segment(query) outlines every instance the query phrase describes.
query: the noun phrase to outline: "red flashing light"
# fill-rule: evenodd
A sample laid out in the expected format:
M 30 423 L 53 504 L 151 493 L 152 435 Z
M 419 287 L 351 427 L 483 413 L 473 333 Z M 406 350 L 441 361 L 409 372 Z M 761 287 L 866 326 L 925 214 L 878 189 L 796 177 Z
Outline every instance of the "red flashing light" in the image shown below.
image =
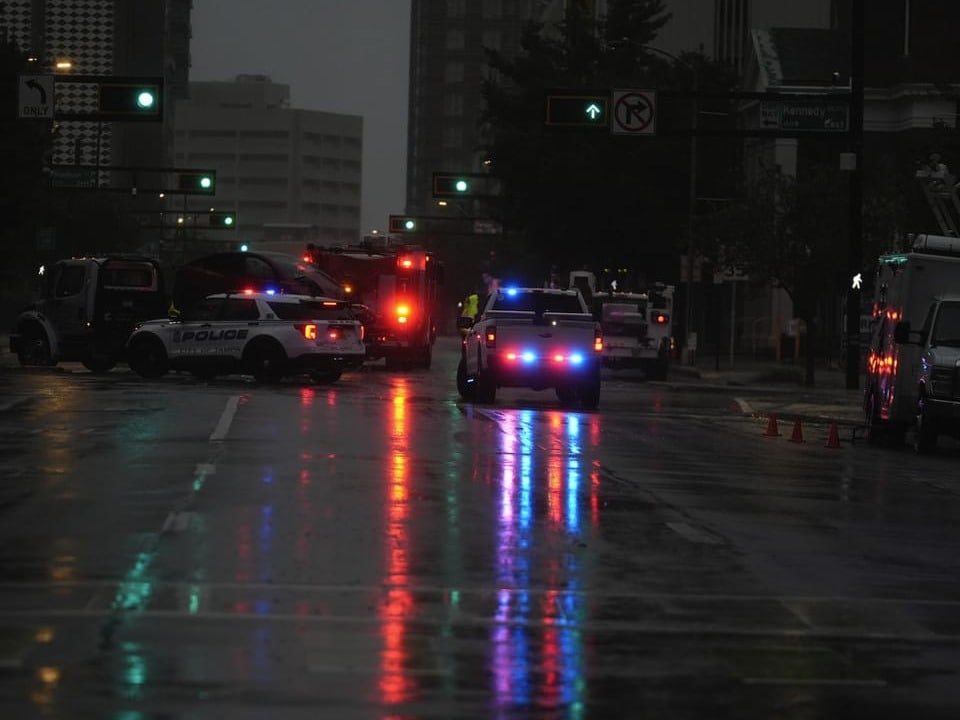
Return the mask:
M 343 334 L 340 328 L 330 328 L 327 334 L 328 339 L 332 341 L 337 341 L 342 340 Z
M 669 316 L 663 313 L 654 313 L 653 318 L 655 324 L 666 324 L 669 320 Z
M 251 295 L 254 293 L 254 289 L 249 287 L 243 289 L 243 294 L 247 295 Z
M 398 259 L 398 267 L 405 269 L 412 269 L 414 264 L 412 259 L 408 257 L 402 257 Z

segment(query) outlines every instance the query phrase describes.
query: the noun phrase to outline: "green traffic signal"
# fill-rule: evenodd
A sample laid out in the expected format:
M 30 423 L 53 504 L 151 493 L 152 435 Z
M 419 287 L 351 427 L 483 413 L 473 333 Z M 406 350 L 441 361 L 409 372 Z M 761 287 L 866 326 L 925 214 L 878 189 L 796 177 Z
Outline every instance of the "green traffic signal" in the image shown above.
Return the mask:
M 161 82 L 135 82 L 120 80 L 102 80 L 97 87 L 97 116 L 101 118 L 118 118 L 134 120 L 160 120 L 162 115 Z
M 209 171 L 180 171 L 176 173 L 177 189 L 185 194 L 206 194 L 211 195 L 215 193 L 216 177 L 215 172 Z
M 417 223 L 416 218 L 400 215 L 389 215 L 389 231 L 393 233 L 400 233 L 415 232 L 417 229 Z
M 438 173 L 433 174 L 433 197 L 438 198 L 470 195 L 472 191 L 472 178 L 468 175 L 457 175 Z
M 227 229 L 234 227 L 236 220 L 236 216 L 234 212 L 220 211 L 211 211 L 209 215 L 209 222 L 212 227 L 226 228 Z
M 545 119 L 545 124 L 549 126 L 586 127 L 594 126 L 604 128 L 608 123 L 608 111 L 609 99 L 606 95 L 573 93 L 571 94 L 551 94 L 546 96 Z

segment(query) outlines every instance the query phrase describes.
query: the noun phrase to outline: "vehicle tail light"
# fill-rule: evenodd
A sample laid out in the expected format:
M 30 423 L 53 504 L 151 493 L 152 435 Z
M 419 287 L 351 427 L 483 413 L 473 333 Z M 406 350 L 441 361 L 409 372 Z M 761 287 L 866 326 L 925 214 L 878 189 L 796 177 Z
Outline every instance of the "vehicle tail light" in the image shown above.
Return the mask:
M 254 289 L 250 287 L 248 287 L 243 289 L 243 294 L 247 295 L 251 295 L 254 293 Z
M 360 342 L 364 341 L 365 337 L 365 327 L 364 325 L 360 325 Z
M 398 257 L 397 264 L 399 268 L 408 270 L 413 268 L 414 263 L 413 259 L 409 257 L 402 256 Z
M 653 315 L 653 320 L 654 324 L 662 325 L 669 323 L 669 317 L 667 314 L 660 312 L 654 312 Z
M 313 323 L 307 323 L 305 324 L 296 324 L 295 327 L 307 340 L 317 340 L 317 325 Z
M 488 348 L 496 348 L 496 326 L 491 326 L 486 329 L 485 334 L 485 346 Z
M 594 352 L 603 352 L 603 345 L 602 332 L 598 327 L 595 331 L 594 346 Z
M 337 327 L 333 327 L 328 329 L 327 338 L 332 341 L 338 341 L 343 339 L 343 332 L 341 328 Z
M 409 305 L 405 304 L 399 304 L 396 308 L 396 319 L 398 324 L 404 325 L 408 323 L 410 319 L 411 310 Z

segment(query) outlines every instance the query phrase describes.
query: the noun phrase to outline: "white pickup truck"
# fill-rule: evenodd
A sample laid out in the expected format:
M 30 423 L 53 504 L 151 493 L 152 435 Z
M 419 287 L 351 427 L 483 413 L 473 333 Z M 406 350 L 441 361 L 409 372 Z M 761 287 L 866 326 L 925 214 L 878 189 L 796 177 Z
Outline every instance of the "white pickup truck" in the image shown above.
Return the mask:
M 458 392 L 464 399 L 487 403 L 495 402 L 497 389 L 501 387 L 523 387 L 538 390 L 554 388 L 560 401 L 565 405 L 578 404 L 587 409 L 594 409 L 599 405 L 603 346 L 601 331 L 578 290 L 567 290 L 532 288 L 502 288 L 490 293 L 476 319 L 461 318 L 461 323 L 470 330 L 463 340 L 462 356 L 457 373 Z

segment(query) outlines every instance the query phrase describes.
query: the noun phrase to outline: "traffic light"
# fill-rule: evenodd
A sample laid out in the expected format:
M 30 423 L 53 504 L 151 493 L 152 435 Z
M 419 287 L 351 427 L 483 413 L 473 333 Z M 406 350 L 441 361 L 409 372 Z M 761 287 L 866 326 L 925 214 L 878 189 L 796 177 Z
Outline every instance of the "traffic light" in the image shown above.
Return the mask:
M 560 93 L 546 95 L 545 122 L 546 126 L 565 127 L 588 127 L 607 128 L 609 124 L 609 116 L 608 112 L 609 98 L 607 94 L 577 93 L 572 92 L 568 94 Z
M 215 194 L 216 179 L 216 175 L 215 171 L 180 171 L 176 172 L 177 188 L 182 194 L 200 194 L 211 195 Z
M 142 81 L 131 79 L 122 79 L 100 80 L 97 85 L 97 107 L 96 118 L 101 120 L 108 119 L 125 121 L 134 120 L 158 121 L 162 119 L 163 109 L 163 83 L 161 77 Z
M 236 215 L 234 212 L 224 211 L 211 211 L 209 214 L 209 223 L 211 227 L 229 229 L 236 227 Z
M 411 216 L 397 215 L 389 215 L 389 232 L 394 233 L 408 233 L 417 231 L 417 220 Z
M 473 178 L 469 175 L 463 174 L 458 175 L 454 174 L 433 173 L 433 197 L 437 198 L 460 197 L 466 197 L 472 195 L 474 190 Z

